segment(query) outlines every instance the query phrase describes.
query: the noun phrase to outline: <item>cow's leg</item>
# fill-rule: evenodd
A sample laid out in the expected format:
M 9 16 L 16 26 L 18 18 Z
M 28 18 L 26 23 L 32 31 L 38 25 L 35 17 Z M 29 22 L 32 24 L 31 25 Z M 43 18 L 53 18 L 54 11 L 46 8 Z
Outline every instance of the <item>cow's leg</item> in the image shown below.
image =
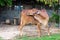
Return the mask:
M 46 25 L 47 29 L 48 35 L 50 35 L 50 27 L 49 29 L 48 25 Z
M 40 23 L 37 23 L 37 26 L 38 36 L 41 36 L 41 28 Z
M 19 27 L 18 27 L 20 34 L 21 37 L 23 34 L 22 28 L 24 27 L 25 23 L 24 24 L 21 20 L 22 24 L 21 22 Z

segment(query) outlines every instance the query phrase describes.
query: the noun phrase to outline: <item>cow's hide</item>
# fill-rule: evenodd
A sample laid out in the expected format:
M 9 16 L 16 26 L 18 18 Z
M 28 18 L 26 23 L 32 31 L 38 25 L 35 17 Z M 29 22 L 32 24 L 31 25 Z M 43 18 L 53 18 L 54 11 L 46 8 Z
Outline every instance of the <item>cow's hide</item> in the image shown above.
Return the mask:
M 40 32 L 41 29 L 40 29 L 41 24 L 42 24 L 45 26 L 48 24 L 49 17 L 45 9 L 42 10 L 38 10 L 38 9 L 26 9 L 26 10 L 22 10 L 22 12 L 21 12 L 21 22 L 20 23 L 19 29 L 21 31 L 24 25 L 31 23 L 31 24 L 37 24 L 37 27 L 39 31 L 38 32 L 39 32 L 39 36 L 41 32 Z M 40 23 L 42 23 L 40 24 Z M 48 30 L 49 31 L 49 30 Z M 49 32 L 48 32 L 49 33 Z

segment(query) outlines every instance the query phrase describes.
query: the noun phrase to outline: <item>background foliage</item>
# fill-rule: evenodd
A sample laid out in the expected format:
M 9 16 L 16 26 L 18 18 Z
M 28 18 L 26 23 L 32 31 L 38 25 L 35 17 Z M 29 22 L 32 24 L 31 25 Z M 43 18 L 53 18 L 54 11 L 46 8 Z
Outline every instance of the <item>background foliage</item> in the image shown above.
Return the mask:
M 12 0 L 0 0 L 0 6 L 6 6 L 4 5 L 11 6 L 12 4 Z
M 58 4 L 58 0 L 37 0 L 37 2 L 44 2 L 46 6 L 46 4 L 49 4 L 49 6 L 57 5 Z
M 60 19 L 59 21 L 60 16 L 56 13 L 55 12 L 53 13 L 52 14 L 49 20 L 51 22 L 55 22 L 56 20 L 56 23 L 59 23 Z
M 49 6 L 57 5 L 58 4 L 58 0 L 35 0 L 38 2 L 42 2 L 46 4 L 44 5 L 49 4 Z M 10 6 L 12 5 L 12 0 L 0 0 L 0 5 L 3 6 L 7 5 Z

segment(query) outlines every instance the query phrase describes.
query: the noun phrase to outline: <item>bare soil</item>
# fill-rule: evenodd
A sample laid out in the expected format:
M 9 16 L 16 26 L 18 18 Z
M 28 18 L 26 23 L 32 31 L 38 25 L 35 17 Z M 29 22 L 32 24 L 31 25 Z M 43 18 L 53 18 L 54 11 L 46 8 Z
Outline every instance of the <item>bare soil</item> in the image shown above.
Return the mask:
M 11 39 L 16 36 L 19 35 L 18 26 L 19 25 L 0 25 L 0 37 L 2 37 L 4 39 Z M 28 25 L 23 27 L 23 31 L 24 35 L 31 36 L 37 36 L 38 32 L 37 34 L 37 29 L 35 25 Z M 51 34 L 56 33 L 60 33 L 60 29 L 58 28 L 50 28 L 50 30 Z M 47 35 L 47 29 L 46 28 L 43 28 L 41 29 L 42 35 Z

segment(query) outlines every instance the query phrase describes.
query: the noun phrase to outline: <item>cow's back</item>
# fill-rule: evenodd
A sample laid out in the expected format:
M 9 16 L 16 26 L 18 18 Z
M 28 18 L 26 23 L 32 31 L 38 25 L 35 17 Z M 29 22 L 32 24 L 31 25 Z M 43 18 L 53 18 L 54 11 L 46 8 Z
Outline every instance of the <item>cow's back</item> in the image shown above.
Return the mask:
M 27 12 L 30 10 L 23 10 L 21 13 L 21 22 L 25 24 L 30 24 L 28 23 L 35 24 L 37 21 L 33 18 L 34 17 L 30 15 L 30 16 L 26 14 L 30 12 Z

